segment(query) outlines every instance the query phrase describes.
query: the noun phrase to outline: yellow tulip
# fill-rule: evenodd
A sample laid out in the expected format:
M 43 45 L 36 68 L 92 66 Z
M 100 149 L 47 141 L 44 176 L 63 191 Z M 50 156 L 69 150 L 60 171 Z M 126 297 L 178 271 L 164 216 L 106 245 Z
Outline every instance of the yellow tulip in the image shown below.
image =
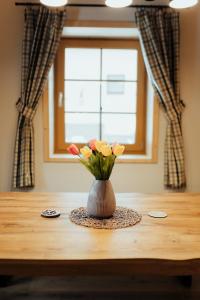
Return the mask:
M 99 152 L 101 152 L 101 148 L 106 145 L 106 142 L 102 141 L 96 141 L 95 144 L 96 150 Z
M 92 151 L 89 147 L 86 146 L 82 148 L 81 147 L 80 151 L 83 156 L 87 159 L 92 155 Z
M 125 146 L 117 144 L 113 147 L 113 153 L 115 156 L 119 156 L 122 155 L 125 149 Z
M 105 157 L 106 155 L 106 157 L 111 155 L 112 154 L 112 150 L 110 146 L 111 145 L 105 144 L 107 145 L 103 145 L 101 148 L 101 152 Z

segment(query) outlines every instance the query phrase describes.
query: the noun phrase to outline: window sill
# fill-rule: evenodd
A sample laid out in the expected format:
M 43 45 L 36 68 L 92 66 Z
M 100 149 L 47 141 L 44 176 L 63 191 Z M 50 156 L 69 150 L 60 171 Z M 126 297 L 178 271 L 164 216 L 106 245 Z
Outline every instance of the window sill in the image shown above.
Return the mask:
M 131 163 L 150 164 L 157 163 L 157 156 L 155 151 L 154 150 L 154 155 L 153 157 L 149 157 L 146 155 L 124 155 L 116 159 L 116 163 L 121 164 Z M 45 159 L 45 163 L 46 162 L 52 163 L 50 162 L 56 163 L 54 162 L 61 163 L 79 163 L 79 159 L 70 155 L 63 155 L 55 154 L 50 157 L 46 157 Z

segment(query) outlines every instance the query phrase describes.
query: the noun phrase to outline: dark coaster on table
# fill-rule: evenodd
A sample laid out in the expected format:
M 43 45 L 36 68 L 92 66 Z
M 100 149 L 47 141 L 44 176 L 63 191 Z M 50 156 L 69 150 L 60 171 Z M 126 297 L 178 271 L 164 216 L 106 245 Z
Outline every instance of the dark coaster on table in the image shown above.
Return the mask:
M 50 218 L 55 218 L 60 216 L 60 212 L 54 209 L 50 209 L 52 208 L 48 209 L 47 209 L 41 212 L 41 216 L 43 217 Z

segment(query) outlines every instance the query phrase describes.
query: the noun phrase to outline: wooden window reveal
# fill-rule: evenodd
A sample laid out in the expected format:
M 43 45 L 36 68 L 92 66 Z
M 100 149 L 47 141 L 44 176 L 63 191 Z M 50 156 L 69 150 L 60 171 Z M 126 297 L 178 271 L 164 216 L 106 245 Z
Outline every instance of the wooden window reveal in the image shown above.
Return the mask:
M 75 143 L 80 147 L 86 144 L 77 142 L 79 141 L 66 141 L 65 134 L 65 106 L 62 97 L 64 98 L 65 103 L 67 103 L 65 92 L 65 49 L 80 49 L 78 48 L 87 49 L 85 48 L 94 49 L 133 49 L 137 50 L 137 79 L 136 108 L 135 120 L 136 120 L 135 142 L 125 144 L 126 148 L 126 154 L 144 154 L 146 146 L 145 139 L 146 141 L 146 94 L 147 78 L 144 64 L 141 51 L 140 45 L 138 40 L 116 40 L 94 39 L 70 39 L 62 38 L 54 66 L 55 81 L 54 96 L 54 112 L 55 116 L 54 123 L 55 130 L 54 143 L 54 149 L 56 154 L 61 153 L 66 153 L 67 148 L 71 142 Z M 117 87 L 110 85 L 111 93 L 121 93 L 119 84 Z M 112 80 L 116 81 L 123 81 L 120 76 Z M 101 76 L 99 81 L 103 81 Z M 99 115 L 102 113 L 99 110 Z

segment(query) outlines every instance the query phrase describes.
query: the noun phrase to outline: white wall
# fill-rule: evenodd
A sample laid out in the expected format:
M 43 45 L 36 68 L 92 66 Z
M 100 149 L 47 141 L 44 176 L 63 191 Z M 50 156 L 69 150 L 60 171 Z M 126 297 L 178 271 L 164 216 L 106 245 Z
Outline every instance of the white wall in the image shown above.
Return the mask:
M 0 2 L 0 160 L 0 191 L 9 191 L 11 188 L 11 180 L 13 157 L 13 150 L 17 117 L 17 113 L 15 108 L 15 104 L 20 94 L 20 74 L 21 52 L 21 41 L 23 33 L 23 9 L 14 7 L 14 0 L 5 0 Z M 181 91 L 182 99 L 186 102 L 187 106 L 184 114 L 183 127 L 185 142 L 186 166 L 187 172 L 188 186 L 187 191 L 200 192 L 200 136 L 199 132 L 200 128 L 200 32 L 200 6 L 181 13 L 181 29 L 182 33 L 181 46 Z M 43 163 L 43 156 L 42 105 L 41 105 L 35 118 L 36 172 L 36 186 L 35 191 L 88 191 L 93 178 L 80 164 Z M 116 165 L 112 177 L 112 181 L 116 192 L 163 192 L 163 166 L 165 126 L 165 120 L 161 113 L 160 120 L 159 151 L 159 159 L 157 164 L 147 165 L 132 164 Z M 119 15 L 119 12 L 110 15 L 110 11 L 106 10 L 105 18 L 128 20 L 132 19 L 132 15 L 128 10 Z M 72 10 L 72 18 L 77 17 L 81 18 L 90 17 L 88 11 L 84 11 L 80 13 L 76 10 Z M 99 11 L 92 13 L 94 19 L 96 18 L 100 19 Z

